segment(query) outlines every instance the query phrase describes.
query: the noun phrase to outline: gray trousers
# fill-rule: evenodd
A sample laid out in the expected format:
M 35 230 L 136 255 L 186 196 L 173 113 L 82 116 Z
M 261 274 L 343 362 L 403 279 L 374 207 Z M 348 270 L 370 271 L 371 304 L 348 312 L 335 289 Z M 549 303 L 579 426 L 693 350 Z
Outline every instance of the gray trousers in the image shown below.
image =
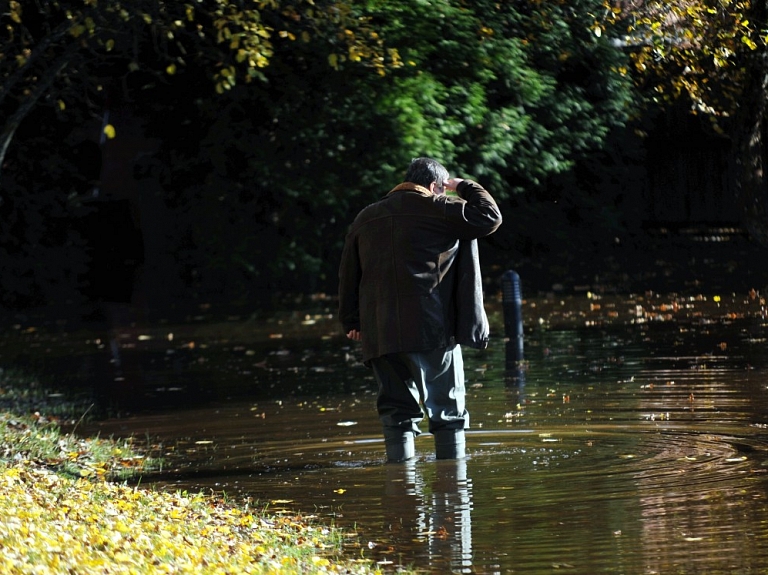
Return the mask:
M 469 427 L 469 414 L 465 407 L 465 385 L 462 353 L 459 345 L 453 345 L 446 348 L 427 352 L 406 352 L 390 354 L 370 360 L 379 387 L 377 409 L 386 436 L 395 436 L 411 430 L 416 435 L 420 434 L 419 424 L 424 417 L 423 404 L 428 420 L 429 431 L 434 434 L 441 431 L 462 430 Z

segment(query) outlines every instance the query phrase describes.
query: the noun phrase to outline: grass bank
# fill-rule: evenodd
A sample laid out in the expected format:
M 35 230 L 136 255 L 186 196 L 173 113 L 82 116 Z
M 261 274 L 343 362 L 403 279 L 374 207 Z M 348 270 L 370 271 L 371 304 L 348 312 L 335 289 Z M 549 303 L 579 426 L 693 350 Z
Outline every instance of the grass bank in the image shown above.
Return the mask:
M 71 417 L 64 397 L 55 397 L 59 416 L 52 416 L 35 408 L 34 394 L 40 396 L 40 403 L 51 402 L 51 394 L 30 380 L 0 372 L 0 572 L 11 574 L 41 573 L 114 574 L 287 574 L 338 573 L 369 575 L 382 570 L 368 559 L 344 557 L 341 552 L 344 534 L 335 528 L 312 523 L 299 516 L 270 516 L 265 510 L 227 501 L 214 495 L 164 492 L 128 485 L 126 480 L 147 471 L 156 471 L 162 462 L 144 457 L 128 443 L 99 438 L 81 438 L 60 431 L 59 417 Z

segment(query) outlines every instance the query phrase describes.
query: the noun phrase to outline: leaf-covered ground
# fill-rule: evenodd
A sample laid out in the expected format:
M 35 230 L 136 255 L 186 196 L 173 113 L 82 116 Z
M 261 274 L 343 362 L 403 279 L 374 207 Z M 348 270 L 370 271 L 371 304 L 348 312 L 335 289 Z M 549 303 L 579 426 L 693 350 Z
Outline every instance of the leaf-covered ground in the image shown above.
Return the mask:
M 142 573 L 375 573 L 369 563 L 338 563 L 328 558 L 338 540 L 331 530 L 306 523 L 299 518 L 270 517 L 199 494 L 157 492 L 99 480 L 67 478 L 41 467 L 20 463 L 0 469 L 0 569 L 1 573 L 77 573 L 81 574 Z
M 271 515 L 246 503 L 237 504 L 213 495 L 163 492 L 129 485 L 114 478 L 136 476 L 159 465 L 134 451 L 129 443 L 95 438 L 80 438 L 61 432 L 55 422 L 35 411 L 31 415 L 10 410 L 0 411 L 0 574 L 231 574 L 244 573 L 267 574 L 343 573 L 367 575 L 380 572 L 369 560 L 342 558 L 340 552 L 344 535 L 336 529 L 320 525 L 300 516 Z M 4 378 L 0 378 L 0 397 L 6 401 L 20 393 Z

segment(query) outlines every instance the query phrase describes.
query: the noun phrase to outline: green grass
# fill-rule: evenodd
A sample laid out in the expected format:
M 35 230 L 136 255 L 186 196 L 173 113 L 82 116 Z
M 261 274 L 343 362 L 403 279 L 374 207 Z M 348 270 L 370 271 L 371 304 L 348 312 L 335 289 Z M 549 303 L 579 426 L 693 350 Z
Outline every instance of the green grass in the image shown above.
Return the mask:
M 90 403 L 81 399 L 70 399 L 64 394 L 47 390 L 34 379 L 13 372 L 1 371 L 0 376 L 0 462 L 7 464 L 23 461 L 73 477 L 85 477 L 94 476 L 110 480 L 128 479 L 149 471 L 161 470 L 162 461 L 145 455 L 134 449 L 130 439 L 118 441 L 95 438 L 81 438 L 72 433 L 62 433 L 60 422 L 74 422 L 74 427 L 90 413 Z

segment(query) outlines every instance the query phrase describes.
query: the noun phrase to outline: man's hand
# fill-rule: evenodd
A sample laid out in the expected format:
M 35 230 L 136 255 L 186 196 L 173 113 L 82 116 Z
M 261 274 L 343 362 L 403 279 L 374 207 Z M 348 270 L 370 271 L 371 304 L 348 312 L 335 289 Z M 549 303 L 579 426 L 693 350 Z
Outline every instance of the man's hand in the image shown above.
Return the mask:
M 463 178 L 451 178 L 447 180 L 443 182 L 443 184 L 446 189 L 452 190 L 456 190 L 457 187 L 463 180 L 464 182 Z
M 354 330 L 350 330 L 347 334 L 347 338 L 358 342 L 362 340 L 362 336 L 359 330 L 352 329 Z

